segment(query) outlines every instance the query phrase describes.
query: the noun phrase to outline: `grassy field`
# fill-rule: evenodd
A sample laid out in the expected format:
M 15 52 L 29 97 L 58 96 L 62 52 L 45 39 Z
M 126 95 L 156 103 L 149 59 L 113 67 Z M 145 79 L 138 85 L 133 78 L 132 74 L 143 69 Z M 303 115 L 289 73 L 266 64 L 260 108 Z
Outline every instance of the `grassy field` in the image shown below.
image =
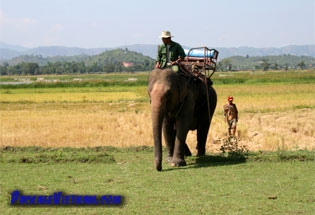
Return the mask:
M 203 158 L 187 157 L 188 167 L 172 169 L 167 162 L 163 164 L 163 173 L 154 171 L 150 107 L 146 89 L 147 73 L 82 76 L 40 76 L 41 82 L 36 82 L 37 78 L 31 77 L 1 77 L 0 82 L 30 80 L 34 84 L 20 85 L 0 85 L 0 128 L 1 136 L 0 173 L 0 210 L 7 214 L 32 214 L 36 213 L 55 214 L 73 213 L 82 214 L 154 214 L 158 213 L 175 214 L 312 214 L 315 208 L 314 164 L 315 154 L 315 71 L 297 71 L 293 72 L 278 72 L 216 73 L 213 77 L 214 86 L 218 95 L 218 104 L 213 120 L 207 142 L 207 156 Z M 121 207 L 13 207 L 8 205 L 10 192 L 18 188 L 26 194 L 49 195 L 56 191 L 61 191 L 71 194 L 122 194 L 126 199 Z M 223 106 L 228 95 L 233 95 L 238 108 L 240 117 L 237 134 L 240 145 L 246 146 L 250 152 L 246 159 L 234 160 L 221 154 L 220 147 L 226 134 L 226 126 L 223 120 Z M 188 134 L 187 143 L 195 155 L 196 133 L 192 131 Z M 65 151 L 59 147 L 70 147 Z
M 209 155 L 202 158 L 191 157 L 187 158 L 188 167 L 172 168 L 165 162 L 163 172 L 156 172 L 153 167 L 153 147 L 136 147 L 119 149 L 103 147 L 97 150 L 91 149 L 75 151 L 74 149 L 50 151 L 36 148 L 9 149 L 3 150 L 0 168 L 1 173 L 0 208 L 3 214 L 123 214 L 279 214 L 312 214 L 315 208 L 314 183 L 314 167 L 313 154 L 306 151 L 292 154 L 287 161 L 281 160 L 279 154 L 273 153 L 262 155 L 249 155 L 246 162 L 222 157 Z M 102 195 L 122 195 L 124 200 L 122 206 L 77 206 L 38 206 L 9 206 L 10 192 L 19 189 L 26 195 L 50 195 L 55 192 L 60 191 L 67 194 Z M 103 155 L 102 159 L 87 160 L 81 158 L 86 157 L 102 158 L 97 155 Z M 71 154 L 76 156 L 67 156 Z

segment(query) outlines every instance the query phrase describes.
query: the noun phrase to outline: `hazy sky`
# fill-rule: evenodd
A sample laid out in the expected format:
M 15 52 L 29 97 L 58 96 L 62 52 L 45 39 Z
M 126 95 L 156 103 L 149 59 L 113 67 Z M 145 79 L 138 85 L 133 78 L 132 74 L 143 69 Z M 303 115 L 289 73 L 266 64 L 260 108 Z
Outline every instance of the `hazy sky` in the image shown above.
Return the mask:
M 315 0 L 0 0 L 0 41 L 6 43 L 28 47 L 47 46 L 54 45 L 72 47 L 92 48 L 103 47 L 114 47 L 123 45 L 142 44 L 161 44 L 159 36 L 163 30 L 170 30 L 174 36 L 173 40 L 190 47 L 206 46 L 211 47 L 233 47 L 248 46 L 260 48 L 267 47 L 280 47 L 288 45 L 298 45 L 315 44 Z

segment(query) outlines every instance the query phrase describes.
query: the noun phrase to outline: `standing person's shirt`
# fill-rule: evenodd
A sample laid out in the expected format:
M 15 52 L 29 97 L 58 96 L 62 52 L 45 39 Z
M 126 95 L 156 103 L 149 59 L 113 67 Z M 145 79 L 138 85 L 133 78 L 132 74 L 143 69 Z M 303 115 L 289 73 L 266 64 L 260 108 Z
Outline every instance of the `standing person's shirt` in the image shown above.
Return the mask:
M 226 104 L 224 107 L 224 115 L 225 115 L 227 120 L 231 120 L 234 119 L 238 120 L 238 111 L 236 106 L 233 102 L 232 104 Z

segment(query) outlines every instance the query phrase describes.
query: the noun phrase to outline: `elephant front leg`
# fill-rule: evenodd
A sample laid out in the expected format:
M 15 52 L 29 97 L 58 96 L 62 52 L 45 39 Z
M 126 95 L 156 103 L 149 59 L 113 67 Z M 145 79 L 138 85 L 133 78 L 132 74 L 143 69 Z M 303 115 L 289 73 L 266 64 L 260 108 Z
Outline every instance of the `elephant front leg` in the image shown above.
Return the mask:
M 167 157 L 166 158 L 168 162 L 171 162 L 173 156 L 174 150 L 175 139 L 176 131 L 174 127 L 175 122 L 167 118 L 164 118 L 163 125 L 163 130 L 166 146 L 167 153 Z
M 185 146 L 185 139 L 183 139 L 176 137 L 174 149 L 173 157 L 171 161 L 171 166 L 177 166 L 175 167 L 182 166 L 186 166 L 186 162 L 184 158 Z

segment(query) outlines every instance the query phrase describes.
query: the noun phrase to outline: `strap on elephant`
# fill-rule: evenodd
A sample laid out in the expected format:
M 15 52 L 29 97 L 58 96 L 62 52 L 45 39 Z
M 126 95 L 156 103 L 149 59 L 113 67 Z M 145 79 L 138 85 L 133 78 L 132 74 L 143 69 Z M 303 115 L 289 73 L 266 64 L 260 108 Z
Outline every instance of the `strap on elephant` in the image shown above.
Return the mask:
M 211 79 L 210 79 L 213 73 L 212 73 L 210 77 L 207 77 L 206 73 L 206 71 L 204 75 L 199 69 L 199 67 L 194 67 L 192 64 L 191 69 L 191 71 L 187 65 L 188 64 L 181 64 L 181 63 L 177 66 L 179 66 L 179 69 L 178 74 L 181 74 L 188 78 L 188 80 L 189 80 L 193 79 L 196 83 L 198 80 L 203 82 L 206 86 L 206 100 L 207 102 L 209 121 L 211 118 L 210 102 L 209 95 L 209 86 L 212 86 L 213 83 Z
M 211 119 L 210 105 L 209 94 L 209 86 L 212 86 L 211 76 L 213 75 L 216 70 L 216 66 L 219 53 L 216 49 L 210 49 L 206 47 L 196 47 L 198 48 L 193 48 L 188 51 L 187 56 L 186 56 L 184 61 L 181 62 L 179 66 L 181 71 L 188 75 L 192 75 L 196 77 L 195 81 L 197 79 L 198 79 L 204 82 L 206 86 L 206 90 L 208 109 L 209 119 Z

